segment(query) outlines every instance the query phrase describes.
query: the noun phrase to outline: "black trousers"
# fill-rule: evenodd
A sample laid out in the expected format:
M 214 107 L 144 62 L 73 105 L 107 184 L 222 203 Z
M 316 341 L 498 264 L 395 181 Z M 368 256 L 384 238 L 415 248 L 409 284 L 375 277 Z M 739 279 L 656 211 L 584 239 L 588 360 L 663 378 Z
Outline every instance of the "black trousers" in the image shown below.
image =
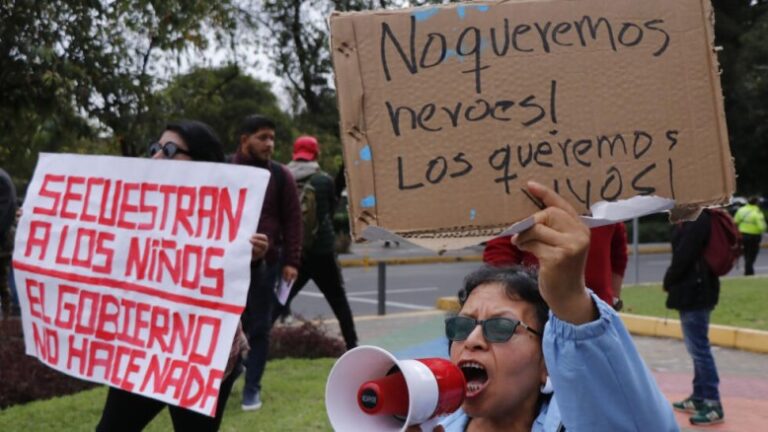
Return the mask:
M 213 432 L 218 431 L 232 386 L 242 370 L 242 366 L 238 365 L 221 383 L 217 404 L 215 417 L 210 417 L 178 406 L 170 405 L 158 400 L 110 387 L 100 422 L 96 428 L 96 432 L 135 432 L 142 431 L 156 416 L 163 408 L 168 407 L 175 431 L 198 431 Z
M 744 251 L 745 271 L 744 275 L 754 275 L 754 264 L 759 251 L 762 235 L 742 234 Z
M 275 304 L 275 309 L 272 318 L 273 323 L 286 311 L 290 308 L 291 301 L 297 295 L 310 279 L 316 284 L 333 311 L 338 321 L 347 349 L 357 347 L 357 338 L 353 318 L 346 295 L 340 267 L 335 253 L 331 252 L 327 254 L 305 254 L 302 258 L 302 262 L 297 279 L 294 284 L 285 305 Z

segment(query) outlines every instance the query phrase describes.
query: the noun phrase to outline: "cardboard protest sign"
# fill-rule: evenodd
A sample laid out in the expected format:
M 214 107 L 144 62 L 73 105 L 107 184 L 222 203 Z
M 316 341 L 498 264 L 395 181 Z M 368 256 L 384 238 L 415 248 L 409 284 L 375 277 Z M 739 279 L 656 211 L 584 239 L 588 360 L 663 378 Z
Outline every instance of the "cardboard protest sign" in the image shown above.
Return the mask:
M 42 154 L 30 183 L 17 233 L 13 261 L 22 315 L 26 352 L 61 372 L 143 395 L 209 415 L 214 415 L 219 388 L 249 287 L 251 250 L 249 238 L 255 233 L 270 172 L 249 167 L 213 163 L 92 156 Z
M 672 199 L 677 210 L 726 201 L 735 188 L 723 109 L 717 62 L 713 49 L 713 14 L 708 0 L 579 0 L 477 2 L 422 8 L 332 15 L 330 22 L 353 229 L 357 238 L 365 228 L 384 229 L 434 248 L 447 248 L 468 243 L 450 240 L 455 237 L 480 241 L 539 210 L 521 189 L 530 178 L 552 187 L 585 215 L 596 201 L 615 201 L 641 195 Z

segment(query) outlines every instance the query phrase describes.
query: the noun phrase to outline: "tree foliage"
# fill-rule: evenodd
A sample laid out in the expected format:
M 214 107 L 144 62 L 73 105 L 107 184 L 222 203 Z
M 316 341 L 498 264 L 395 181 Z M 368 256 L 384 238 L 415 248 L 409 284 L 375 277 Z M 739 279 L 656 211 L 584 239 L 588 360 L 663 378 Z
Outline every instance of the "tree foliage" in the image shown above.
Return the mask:
M 240 122 L 245 116 L 257 113 L 273 118 L 277 125 L 276 138 L 278 144 L 291 142 L 295 134 L 292 128 L 291 119 L 280 109 L 277 98 L 270 88 L 270 84 L 255 79 L 243 73 L 237 65 L 230 65 L 218 68 L 197 68 L 188 73 L 176 77 L 159 96 L 163 101 L 158 114 L 170 118 L 187 118 L 200 120 L 210 124 L 218 134 L 225 145 L 225 152 L 234 153 L 237 147 Z M 277 158 L 282 159 L 291 156 L 285 145 L 280 145 L 276 148 Z M 158 131 L 162 129 L 162 125 L 158 123 L 153 130 Z
M 231 1 L 214 2 L 129 0 L 114 2 L 94 0 L 51 0 L 42 2 L 31 0 L 0 1 L 0 89 L 3 96 L 0 102 L 0 125 L 4 133 L 0 137 L 0 165 L 7 167 L 17 179 L 29 177 L 36 154 L 41 151 L 88 150 L 82 145 L 104 153 L 138 154 L 145 146 L 138 138 L 146 135 L 143 125 L 145 115 L 156 102 L 153 97 L 160 80 L 169 74 L 160 68 L 174 58 L 179 62 L 187 52 L 204 49 L 212 42 L 223 42 L 247 19 Z
M 744 195 L 768 192 L 765 188 L 768 183 L 768 173 L 765 168 L 768 164 L 768 43 L 768 0 L 714 0 L 716 16 L 716 43 L 720 47 L 719 58 L 722 70 L 721 80 L 723 89 L 726 116 L 732 152 L 735 160 L 737 175 L 737 193 Z

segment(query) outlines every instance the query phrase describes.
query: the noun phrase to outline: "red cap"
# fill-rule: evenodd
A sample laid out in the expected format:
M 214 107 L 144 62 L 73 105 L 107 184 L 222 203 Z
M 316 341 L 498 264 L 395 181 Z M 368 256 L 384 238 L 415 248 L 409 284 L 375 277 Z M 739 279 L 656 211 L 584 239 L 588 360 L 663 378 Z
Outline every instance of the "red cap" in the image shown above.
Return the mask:
M 299 136 L 294 143 L 293 160 L 303 160 L 312 161 L 316 160 L 319 152 L 319 146 L 316 138 L 311 136 Z

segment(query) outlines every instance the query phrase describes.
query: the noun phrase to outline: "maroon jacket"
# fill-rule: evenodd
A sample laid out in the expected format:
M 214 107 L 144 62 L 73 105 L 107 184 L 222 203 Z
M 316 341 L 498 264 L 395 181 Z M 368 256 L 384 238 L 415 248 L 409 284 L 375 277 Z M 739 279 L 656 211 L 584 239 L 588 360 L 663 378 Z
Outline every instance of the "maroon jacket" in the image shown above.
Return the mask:
M 280 255 L 278 251 L 282 250 L 282 264 L 292 266 L 298 269 L 300 265 L 302 240 L 303 236 L 302 217 L 296 183 L 290 171 L 284 166 L 271 161 L 265 164 L 239 152 L 234 155 L 234 163 L 253 166 L 270 170 L 271 177 L 268 184 L 257 231 L 268 236 L 270 244 L 265 258 L 268 263 L 273 264 L 279 261 Z M 281 180 L 273 172 L 274 167 L 279 167 L 283 174 Z M 281 185 L 283 191 L 279 190 Z
M 613 304 L 612 274 L 624 275 L 628 261 L 626 228 L 623 223 L 616 223 L 591 229 L 591 238 L 585 271 L 585 284 L 609 305 Z M 533 254 L 522 251 L 512 244 L 508 235 L 491 239 L 484 248 L 483 261 L 487 264 L 494 266 L 520 265 L 538 268 L 538 260 Z

